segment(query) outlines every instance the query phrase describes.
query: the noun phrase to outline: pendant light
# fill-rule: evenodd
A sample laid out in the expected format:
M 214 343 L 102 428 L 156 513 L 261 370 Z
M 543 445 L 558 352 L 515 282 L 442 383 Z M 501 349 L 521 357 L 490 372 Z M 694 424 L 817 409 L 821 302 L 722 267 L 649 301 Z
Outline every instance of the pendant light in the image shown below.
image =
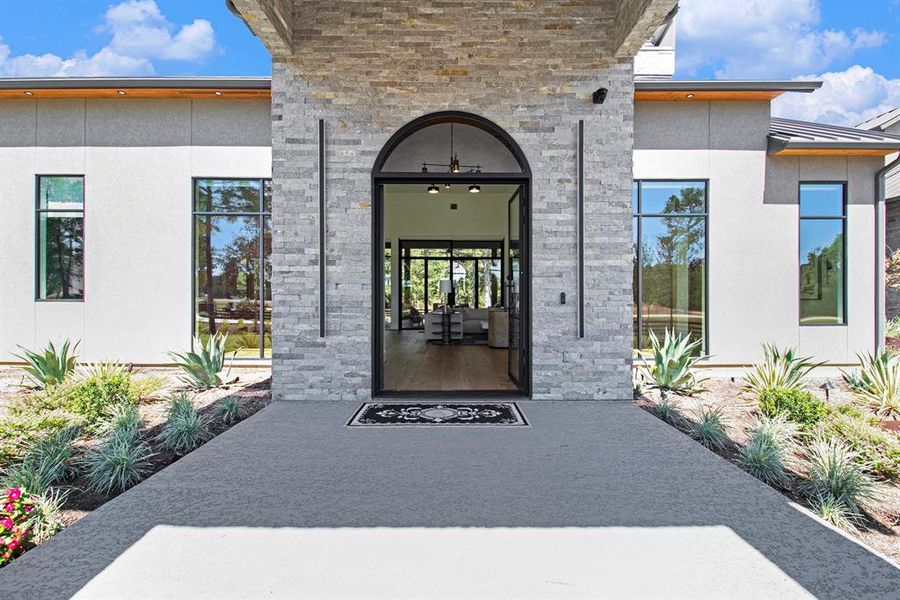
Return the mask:
M 481 174 L 481 165 L 463 165 L 459 159 L 454 147 L 454 130 L 453 123 L 450 123 L 450 143 L 449 164 L 442 164 L 423 162 L 421 172 L 428 173 L 429 171 L 428 167 L 441 167 L 446 168 L 448 173 L 453 174 L 472 173 Z M 434 184 L 429 184 L 426 189 L 429 194 L 438 194 L 441 190 Z M 478 193 L 481 191 L 479 185 L 472 184 L 468 187 L 469 193 Z M 451 188 L 450 183 L 446 183 L 444 187 L 448 190 Z

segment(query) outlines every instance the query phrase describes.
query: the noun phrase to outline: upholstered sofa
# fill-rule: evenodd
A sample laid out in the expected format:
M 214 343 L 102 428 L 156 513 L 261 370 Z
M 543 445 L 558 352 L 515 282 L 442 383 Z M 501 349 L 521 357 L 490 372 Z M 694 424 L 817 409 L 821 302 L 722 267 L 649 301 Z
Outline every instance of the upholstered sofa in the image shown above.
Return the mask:
M 487 327 L 483 327 L 482 324 L 487 324 L 489 318 L 488 316 L 489 308 L 460 308 L 459 311 L 462 315 L 463 319 L 463 331 L 464 335 L 487 334 Z

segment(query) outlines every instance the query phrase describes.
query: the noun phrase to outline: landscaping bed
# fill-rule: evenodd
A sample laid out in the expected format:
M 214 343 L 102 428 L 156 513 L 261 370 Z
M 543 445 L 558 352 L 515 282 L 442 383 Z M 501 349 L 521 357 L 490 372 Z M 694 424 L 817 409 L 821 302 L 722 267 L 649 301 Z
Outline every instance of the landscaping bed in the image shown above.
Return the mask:
M 0 519 L 0 568 L 32 545 L 38 544 L 145 478 L 162 469 L 270 403 L 270 369 L 253 367 L 222 370 L 222 360 L 214 360 L 215 367 L 207 368 L 210 385 L 187 384 L 185 368 L 137 367 L 114 363 L 75 366 L 74 361 L 59 380 L 39 386 L 18 366 L 0 366 L 0 497 L 0 511 L 13 519 Z
M 743 377 L 729 378 L 710 378 L 698 386 L 707 390 L 688 394 L 658 389 L 649 377 L 647 386 L 638 385 L 635 394 L 636 404 L 684 433 L 693 437 L 720 456 L 761 479 L 758 473 L 754 474 L 741 450 L 749 445 L 754 428 L 759 427 L 761 412 L 758 397 L 744 389 Z M 790 448 L 784 461 L 786 478 L 780 483 L 765 482 L 793 501 L 828 519 L 828 513 L 816 508 L 808 492 L 810 477 L 809 447 L 817 439 L 827 438 L 852 448 L 859 448 L 860 440 L 835 434 L 834 421 L 847 422 L 846 414 L 876 424 L 878 419 L 865 411 L 842 378 L 823 378 L 809 377 L 800 387 L 816 399 L 816 405 L 824 408 L 815 425 L 805 425 L 799 429 L 797 443 Z M 871 548 L 900 564 L 900 474 L 897 470 L 900 466 L 900 435 L 874 426 L 865 428 L 866 433 L 883 443 L 865 451 L 883 454 L 875 463 L 867 457 L 855 457 L 871 477 L 874 488 L 872 498 L 860 503 L 860 514 L 850 523 L 844 523 L 840 528 Z M 702 416 L 716 411 L 727 439 L 720 447 L 707 441 L 696 431 Z M 684 419 L 669 417 L 669 407 L 674 406 Z M 827 381 L 832 386 L 827 399 L 821 387 Z

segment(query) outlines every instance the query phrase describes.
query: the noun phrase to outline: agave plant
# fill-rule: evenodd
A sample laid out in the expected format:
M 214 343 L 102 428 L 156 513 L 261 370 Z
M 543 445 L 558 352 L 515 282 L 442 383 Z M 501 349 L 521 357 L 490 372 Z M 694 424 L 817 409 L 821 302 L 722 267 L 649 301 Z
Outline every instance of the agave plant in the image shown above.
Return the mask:
M 693 372 L 694 367 L 703 357 L 694 353 L 701 347 L 701 340 L 691 341 L 689 333 L 684 335 L 675 333 L 667 329 L 662 344 L 651 329 L 650 338 L 652 353 L 654 361 L 652 365 L 646 365 L 646 369 L 651 382 L 652 387 L 665 391 L 670 391 L 685 395 L 691 395 L 705 390 L 702 386 L 704 379 L 697 379 Z
M 824 365 L 824 362 L 814 363 L 811 357 L 796 357 L 794 348 L 780 349 L 773 344 L 763 344 L 764 358 L 763 362 L 755 364 L 744 376 L 744 390 L 756 396 L 768 389 L 801 389 L 807 376 L 814 368 Z
M 843 378 L 850 388 L 854 396 L 875 410 L 877 414 L 885 417 L 900 416 L 900 358 L 883 351 L 874 354 L 857 355 L 861 365 L 859 371 L 852 373 L 842 372 Z
M 194 338 L 194 346 L 200 350 L 199 352 L 169 353 L 175 362 L 186 374 L 180 380 L 192 388 L 207 389 L 222 386 L 230 371 L 230 363 L 227 371 L 224 375 L 220 375 L 225 368 L 227 334 L 215 333 L 204 343 L 198 338 Z M 237 352 L 235 349 L 232 359 Z
M 61 383 L 74 371 L 77 360 L 76 350 L 79 344 L 77 340 L 73 346 L 67 339 L 58 350 L 51 341 L 42 353 L 33 352 L 19 345 L 24 355 L 14 355 L 28 363 L 23 369 L 33 382 L 40 388 L 44 388 Z

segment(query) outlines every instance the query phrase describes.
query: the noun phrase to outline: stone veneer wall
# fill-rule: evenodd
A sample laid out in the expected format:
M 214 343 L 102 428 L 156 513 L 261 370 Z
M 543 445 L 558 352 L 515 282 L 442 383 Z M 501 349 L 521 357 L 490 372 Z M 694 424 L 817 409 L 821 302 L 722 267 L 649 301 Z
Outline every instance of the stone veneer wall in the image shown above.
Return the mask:
M 462 110 L 482 115 L 506 129 L 524 150 L 532 170 L 533 397 L 540 399 L 622 399 L 631 397 L 632 297 L 632 212 L 631 208 L 633 97 L 631 60 L 601 54 L 615 14 L 614 3 L 533 1 L 499 2 L 333 2 L 310 0 L 294 5 L 293 56 L 274 59 L 272 100 L 274 197 L 273 266 L 274 313 L 273 391 L 277 400 L 367 399 L 371 389 L 371 168 L 384 143 L 400 126 L 421 115 L 442 110 Z M 327 337 L 318 338 L 318 256 L 317 119 L 325 119 L 327 130 Z M 578 119 L 585 119 L 586 339 L 577 339 L 576 137 Z M 591 92 L 601 86 L 610 88 L 605 105 L 591 104 Z M 559 304 L 559 292 L 567 292 L 568 304 Z

